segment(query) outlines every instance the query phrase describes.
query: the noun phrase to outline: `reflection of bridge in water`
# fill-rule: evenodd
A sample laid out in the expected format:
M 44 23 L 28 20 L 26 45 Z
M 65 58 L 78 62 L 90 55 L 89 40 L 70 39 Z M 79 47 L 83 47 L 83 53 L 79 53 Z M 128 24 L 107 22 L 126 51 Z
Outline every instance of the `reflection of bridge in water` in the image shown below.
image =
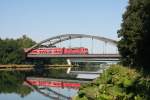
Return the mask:
M 41 78 L 37 78 L 29 77 L 31 78 L 27 78 L 24 84 L 30 87 L 31 89 L 36 91 L 41 94 L 53 100 L 71 100 L 71 98 L 76 92 L 77 94 L 78 89 L 80 86 L 80 84 L 89 82 L 90 81 L 85 81 L 73 80 L 57 79 Z M 70 95 L 70 91 L 75 92 L 71 94 Z M 63 94 L 67 92 L 68 90 L 68 94 Z

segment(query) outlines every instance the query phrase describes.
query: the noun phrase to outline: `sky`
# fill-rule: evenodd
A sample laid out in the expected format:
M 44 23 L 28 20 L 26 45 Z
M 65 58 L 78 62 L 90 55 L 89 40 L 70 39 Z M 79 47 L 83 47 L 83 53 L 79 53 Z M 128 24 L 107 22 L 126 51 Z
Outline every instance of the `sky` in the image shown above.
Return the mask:
M 0 0 L 0 37 L 3 38 L 16 38 L 20 37 L 25 34 L 34 40 L 38 42 L 42 40 L 46 39 L 50 37 L 62 34 L 87 34 L 101 36 L 113 39 L 117 39 L 117 30 L 120 29 L 120 25 L 122 21 L 122 15 L 126 9 L 126 7 L 128 4 L 128 0 Z

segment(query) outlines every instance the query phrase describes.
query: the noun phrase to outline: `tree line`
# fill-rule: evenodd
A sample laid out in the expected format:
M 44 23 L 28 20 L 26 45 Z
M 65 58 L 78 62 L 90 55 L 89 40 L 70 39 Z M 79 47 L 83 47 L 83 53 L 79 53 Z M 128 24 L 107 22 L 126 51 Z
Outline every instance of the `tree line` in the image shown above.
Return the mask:
M 0 64 L 38 64 L 36 65 L 43 64 L 52 64 L 59 63 L 63 63 L 66 61 L 63 59 L 57 59 L 59 58 L 51 59 L 28 59 L 27 60 L 26 55 L 24 51 L 24 48 L 28 48 L 34 45 L 35 44 L 37 43 L 30 38 L 25 35 L 24 34 L 21 38 L 15 39 L 2 39 L 0 38 Z
M 27 48 L 35 44 L 35 41 L 31 40 L 31 39 L 24 35 L 22 37 L 15 40 L 16 39 L 7 39 L 9 38 L 5 39 L 0 39 L 0 59 L 1 57 L 0 62 L 2 64 L 20 64 L 25 63 L 25 59 L 24 48 Z

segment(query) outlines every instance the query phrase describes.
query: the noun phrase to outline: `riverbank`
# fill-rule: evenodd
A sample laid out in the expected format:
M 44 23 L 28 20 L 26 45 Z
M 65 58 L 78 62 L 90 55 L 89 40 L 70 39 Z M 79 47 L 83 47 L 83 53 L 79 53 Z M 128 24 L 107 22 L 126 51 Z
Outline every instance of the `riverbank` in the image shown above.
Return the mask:
M 137 70 L 133 69 L 132 69 L 118 65 L 114 65 L 112 66 L 102 74 L 101 75 L 101 76 L 91 83 L 84 85 L 81 86 L 79 90 L 78 95 L 73 99 L 76 100 L 150 100 L 150 78 L 149 76 L 145 77 L 144 77 L 142 72 L 138 72 Z
M 75 67 L 74 65 L 60 64 L 62 65 L 57 64 L 51 65 L 33 65 L 25 64 L 27 65 L 23 64 L 2 64 L 4 65 L 0 64 L 0 71 L 9 71 L 16 70 L 21 71 L 30 70 L 34 70 L 36 68 L 42 68 L 46 69 L 57 68 L 55 69 L 62 68 Z M 40 66 L 42 67 L 39 67 Z

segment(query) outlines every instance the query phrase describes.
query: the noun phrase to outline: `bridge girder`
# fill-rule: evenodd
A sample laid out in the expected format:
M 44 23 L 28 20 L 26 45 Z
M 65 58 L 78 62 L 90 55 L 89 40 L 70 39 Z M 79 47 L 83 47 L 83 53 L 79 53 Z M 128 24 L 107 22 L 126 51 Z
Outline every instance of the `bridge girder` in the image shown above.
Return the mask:
M 79 38 L 90 38 L 95 39 L 101 41 L 103 41 L 107 43 L 111 43 L 111 44 L 116 46 L 117 45 L 117 41 L 116 41 L 112 39 L 105 38 L 105 37 L 96 36 L 81 34 L 62 34 L 64 35 L 60 35 L 49 38 L 42 41 L 34 45 L 25 52 L 28 52 L 34 49 L 35 48 L 36 48 L 43 44 L 43 43 L 50 42 L 50 46 L 52 46 L 58 43 L 68 40 Z

